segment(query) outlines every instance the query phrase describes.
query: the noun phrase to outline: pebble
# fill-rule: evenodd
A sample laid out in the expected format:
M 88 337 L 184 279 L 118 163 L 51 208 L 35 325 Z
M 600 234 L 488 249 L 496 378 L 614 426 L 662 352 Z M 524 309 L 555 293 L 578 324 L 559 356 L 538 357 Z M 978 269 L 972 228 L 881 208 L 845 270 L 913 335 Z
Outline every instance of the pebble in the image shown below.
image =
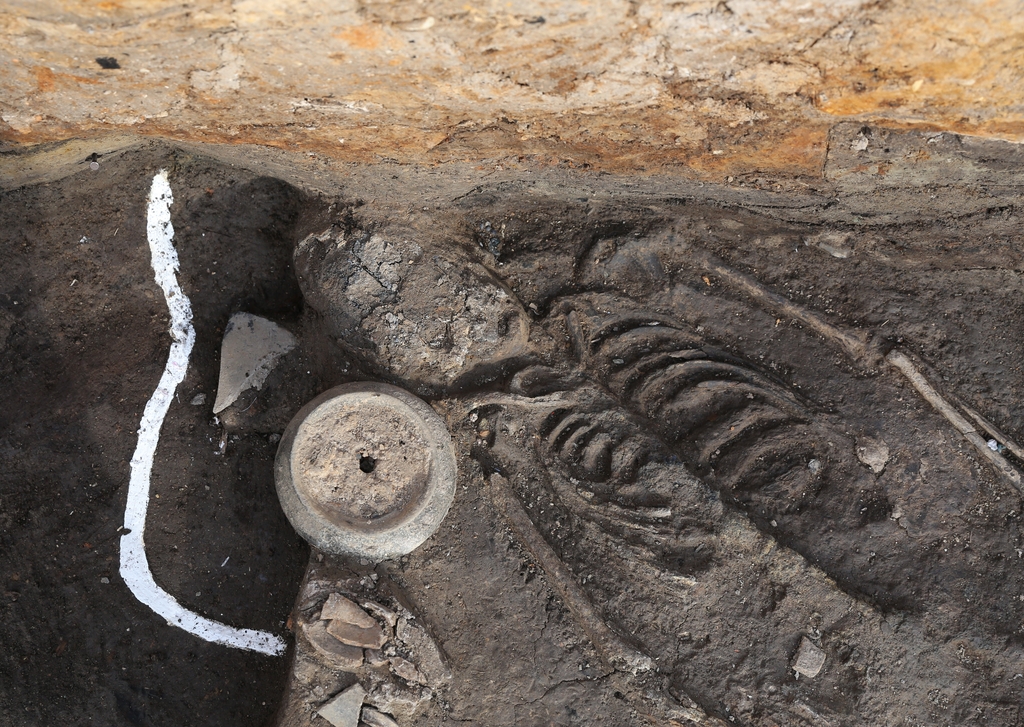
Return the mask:
M 199 393 L 191 399 L 191 405 L 196 406 L 200 406 L 204 404 L 206 400 L 206 393 Z
M 107 577 L 101 577 L 99 581 L 103 584 L 109 584 L 110 582 L 109 578 Z
M 358 683 L 341 692 L 329 701 L 318 710 L 319 716 L 326 720 L 334 727 L 358 727 L 363 701 L 366 695 L 365 689 Z
M 874 474 L 880 474 L 884 469 L 890 458 L 890 449 L 884 441 L 870 437 L 863 437 L 858 440 L 856 448 L 856 454 L 860 462 L 864 464 L 870 468 Z

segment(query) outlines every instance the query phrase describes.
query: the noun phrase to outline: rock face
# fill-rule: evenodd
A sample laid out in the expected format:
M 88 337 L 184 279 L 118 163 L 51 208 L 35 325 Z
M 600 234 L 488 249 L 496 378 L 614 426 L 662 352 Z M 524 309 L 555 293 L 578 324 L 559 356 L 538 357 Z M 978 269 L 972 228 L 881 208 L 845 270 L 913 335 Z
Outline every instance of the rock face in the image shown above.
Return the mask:
M 278 0 L 193 4 L 139 10 L 132 3 L 9 2 L 0 13 L 0 67 L 0 139 L 9 143 L 46 141 L 101 129 L 129 130 L 192 140 L 264 144 L 307 151 L 343 161 L 470 162 L 488 170 L 531 162 L 571 164 L 616 171 L 690 168 L 692 174 L 724 182 L 731 175 L 817 177 L 832 122 L 845 118 L 928 124 L 932 129 L 1022 138 L 1021 79 L 1017 38 L 1024 21 L 1013 0 L 879 3 L 857 0 L 770 3 L 758 0 L 704 1 L 686 3 L 550 0 L 519 10 L 496 3 L 466 4 L 451 0 L 286 5 Z

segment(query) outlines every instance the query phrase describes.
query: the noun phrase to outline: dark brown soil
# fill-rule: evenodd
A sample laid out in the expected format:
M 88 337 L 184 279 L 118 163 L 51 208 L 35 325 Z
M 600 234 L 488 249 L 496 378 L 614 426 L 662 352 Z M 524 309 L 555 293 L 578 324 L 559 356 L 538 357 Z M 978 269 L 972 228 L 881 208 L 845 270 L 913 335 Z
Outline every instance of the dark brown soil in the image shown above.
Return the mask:
M 558 172 L 486 182 L 458 169 L 427 173 L 389 167 L 333 169 L 276 157 L 143 143 L 37 185 L 0 184 L 0 711 L 11 725 L 261 725 L 274 720 L 290 661 L 214 646 L 169 626 L 133 598 L 118 574 L 118 538 L 139 419 L 167 360 L 168 318 L 146 245 L 145 204 L 152 177 L 160 167 L 170 171 L 181 286 L 193 304 L 197 340 L 189 370 L 162 429 L 145 540 L 156 581 L 188 607 L 223 622 L 290 636 L 286 625 L 310 552 L 279 510 L 271 471 L 278 436 L 294 412 L 321 391 L 350 379 L 378 378 L 418 390 L 448 417 L 459 455 L 460 481 L 453 512 L 423 549 L 377 569 L 406 593 L 450 659 L 453 679 L 418 723 L 515 724 L 641 724 L 646 688 L 603 665 L 588 635 L 489 496 L 485 476 L 500 471 L 523 502 L 548 493 L 541 481 L 597 479 L 581 453 L 556 440 L 521 402 L 564 391 L 580 413 L 650 438 L 660 465 L 698 475 L 719 512 L 737 514 L 834 580 L 829 596 L 856 604 L 858 619 L 826 624 L 781 584 L 735 560 L 708 519 L 706 551 L 689 531 L 665 549 L 617 540 L 562 503 L 532 518 L 610 625 L 659 661 L 658 688 L 733 724 L 769 725 L 788 713 L 795 724 L 1020 724 L 1024 678 L 1015 678 L 1024 642 L 1022 497 L 892 369 L 860 364 L 792 318 L 754 304 L 700 264 L 708 254 L 840 327 L 867 332 L 879 351 L 899 349 L 912 356 L 943 393 L 976 409 L 1014 440 L 1024 438 L 1021 275 L 1024 247 L 1016 204 L 973 204 L 1000 196 L 998 170 L 973 185 L 945 186 L 930 178 L 876 195 L 882 219 L 869 218 L 870 190 L 828 186 L 804 197 L 779 197 L 747 188 L 716 190 L 671 181 L 571 178 Z M 429 251 L 487 271 L 529 315 L 530 342 L 520 356 L 431 382 L 391 366 L 369 339 L 345 339 L 323 303 L 308 306 L 291 264 L 298 240 L 330 227 L 351 239 L 398 227 Z M 713 416 L 690 433 L 650 403 L 617 384 L 615 359 L 572 344 L 573 327 L 591 337 L 613 315 L 636 314 L 676 329 L 719 363 L 744 369 L 760 389 L 790 393 L 801 413 L 770 443 L 751 439 L 749 447 L 801 447 L 829 473 L 813 491 L 787 489 L 780 473 L 736 474 L 748 465 L 702 461 L 698 445 Z M 236 310 L 266 316 L 296 333 L 301 342 L 258 392 L 250 391 L 218 421 L 212 415 L 222 328 Z M 672 590 L 629 566 L 633 556 L 682 578 L 735 577 L 737 599 L 689 612 Z M 795 681 L 789 664 L 804 635 L 813 636 L 828 655 L 823 678 Z M 871 671 L 883 663 L 909 674 L 898 695 L 872 693 Z M 889 459 L 877 477 L 856 460 L 855 448 L 869 439 L 887 443 Z M 596 494 L 626 509 L 680 504 L 619 489 Z M 512 391 L 518 404 L 479 404 Z M 953 164 L 985 164 L 958 149 Z M 497 435 L 479 430 L 479 416 L 489 417 Z M 942 650 L 961 655 L 945 670 Z M 557 535 L 567 521 L 575 537 Z
M 232 437 L 223 456 L 217 453 L 221 432 L 209 410 L 215 393 L 220 335 L 230 313 L 242 309 L 292 322 L 302 308 L 290 271 L 291 241 L 296 220 L 296 191 L 278 181 L 216 167 L 182 155 L 135 153 L 94 173 L 88 169 L 59 182 L 4 193 L 2 204 L 2 374 L 2 498 L 3 646 L 0 709 L 13 724 L 261 724 L 271 716 L 284 683 L 285 661 L 214 646 L 171 629 L 132 597 L 118 575 L 119 533 L 138 421 L 162 371 L 168 353 L 167 310 L 152 273 L 145 228 L 147 190 L 159 165 L 171 164 L 175 178 L 189 177 L 195 184 L 175 186 L 174 220 L 182 270 L 179 279 L 193 303 L 197 341 L 191 367 L 163 428 L 146 533 L 147 549 L 156 579 L 186 606 L 232 624 L 281 632 L 304 568 L 307 547 L 292 532 L 277 504 L 271 468 L 275 448 L 263 432 Z M 208 396 L 204 407 L 189 404 L 200 391 Z

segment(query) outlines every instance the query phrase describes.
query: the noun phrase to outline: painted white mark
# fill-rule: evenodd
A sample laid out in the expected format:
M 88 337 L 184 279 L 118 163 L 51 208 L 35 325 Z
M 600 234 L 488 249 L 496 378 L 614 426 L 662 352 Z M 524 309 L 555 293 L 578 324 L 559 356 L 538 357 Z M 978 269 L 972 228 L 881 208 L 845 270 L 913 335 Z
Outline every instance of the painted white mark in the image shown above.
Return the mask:
M 154 178 L 148 202 L 147 234 L 156 282 L 163 291 L 171 318 L 170 333 L 172 340 L 168 360 L 158 386 L 145 407 L 138 432 L 138 442 L 130 464 L 130 478 L 121 545 L 120 574 L 135 597 L 173 625 L 211 642 L 272 655 L 282 655 L 286 646 L 284 640 L 273 634 L 256 630 L 235 628 L 206 618 L 183 607 L 169 594 L 156 584 L 148 563 L 143 538 L 150 491 L 150 477 L 160 431 L 176 389 L 184 378 L 195 339 L 190 302 L 179 287 L 176 276 L 179 265 L 176 251 L 172 244 L 174 231 L 170 219 L 170 208 L 173 198 L 166 171 L 162 169 Z

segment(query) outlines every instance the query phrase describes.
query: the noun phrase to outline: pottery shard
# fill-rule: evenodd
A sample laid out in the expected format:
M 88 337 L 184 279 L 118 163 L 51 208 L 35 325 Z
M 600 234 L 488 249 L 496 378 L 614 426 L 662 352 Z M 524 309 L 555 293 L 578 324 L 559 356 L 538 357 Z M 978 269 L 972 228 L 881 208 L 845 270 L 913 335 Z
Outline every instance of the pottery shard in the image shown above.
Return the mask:
M 343 643 L 334 637 L 327 633 L 327 622 L 321 620 L 311 624 L 303 624 L 303 633 L 316 652 L 334 666 L 343 671 L 356 671 L 363 665 L 363 652 L 361 648 Z
M 389 716 L 369 706 L 364 706 L 362 713 L 362 721 L 369 727 L 399 727 L 398 723 Z
M 809 678 L 813 678 L 817 676 L 823 667 L 826 657 L 825 652 L 808 639 L 803 637 L 792 668 L 799 674 Z
M 392 610 L 372 601 L 365 601 L 361 603 L 364 608 L 374 613 L 378 616 L 383 619 L 394 629 L 399 616 Z
M 380 711 L 389 715 L 401 724 L 414 721 L 433 697 L 433 691 L 427 687 L 401 685 L 397 680 L 387 680 L 377 684 L 366 698 L 366 702 Z
M 363 701 L 366 695 L 364 688 L 358 683 L 341 692 L 321 707 L 318 711 L 319 716 L 326 720 L 335 727 L 358 727 Z
M 347 622 L 343 620 L 331 620 L 326 627 L 327 633 L 343 643 L 356 647 L 372 649 L 380 649 L 388 639 L 380 626 L 374 621 L 372 628 L 364 628 Z
M 269 320 L 246 313 L 235 313 L 225 328 L 221 349 L 220 371 L 216 399 L 212 410 L 216 414 L 230 406 L 245 389 L 252 388 L 260 389 L 279 359 L 297 345 L 297 339 L 289 332 Z
M 336 593 L 330 594 L 321 611 L 320 620 L 341 621 L 365 629 L 379 628 L 376 621 L 360 607 L 348 599 Z

